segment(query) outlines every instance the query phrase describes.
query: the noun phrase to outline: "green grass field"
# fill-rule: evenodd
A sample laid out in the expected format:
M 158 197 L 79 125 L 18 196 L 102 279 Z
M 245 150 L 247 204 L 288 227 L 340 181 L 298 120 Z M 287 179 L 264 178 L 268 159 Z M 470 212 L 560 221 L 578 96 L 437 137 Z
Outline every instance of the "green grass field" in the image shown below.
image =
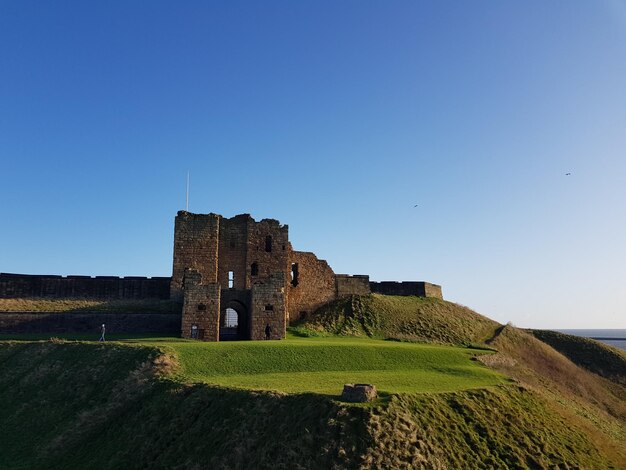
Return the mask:
M 485 354 L 490 352 L 470 348 L 388 341 L 357 337 L 325 337 L 303 338 L 290 335 L 287 340 L 207 343 L 170 337 L 125 335 L 119 335 L 111 339 L 124 343 L 159 347 L 174 353 L 180 365 L 175 379 L 185 382 L 197 382 L 231 388 L 277 391 L 287 393 L 314 393 L 333 396 L 339 396 L 345 383 L 372 383 L 382 393 L 406 393 L 445 392 L 485 387 L 505 382 L 506 378 L 472 359 L 478 354 Z M 47 336 L 5 335 L 3 339 L 42 340 Z M 68 340 L 87 340 L 94 335 L 70 334 L 61 336 Z
M 208 383 L 228 387 L 300 393 L 308 392 L 331 395 L 339 395 L 344 383 L 373 383 L 380 391 L 389 393 L 410 392 L 441 392 L 489 386 L 504 382 L 504 377 L 470 359 L 481 351 L 464 348 L 393 342 L 360 338 L 291 338 L 286 340 L 267 342 L 209 343 L 185 342 L 168 344 L 176 353 L 180 361 L 182 377 L 188 381 Z

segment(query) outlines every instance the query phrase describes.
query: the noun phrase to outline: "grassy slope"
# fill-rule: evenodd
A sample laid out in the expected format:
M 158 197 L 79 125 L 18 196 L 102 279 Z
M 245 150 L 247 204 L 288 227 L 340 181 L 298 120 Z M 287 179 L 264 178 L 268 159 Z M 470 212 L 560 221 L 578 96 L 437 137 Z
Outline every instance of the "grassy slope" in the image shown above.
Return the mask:
M 0 343 L 0 399 L 4 405 L 0 410 L 0 468 L 15 469 L 120 468 L 221 468 L 232 465 L 248 468 L 256 462 L 276 463 L 278 468 L 293 468 L 306 462 L 321 468 L 336 463 L 348 463 L 361 453 L 350 449 L 359 445 L 359 433 L 365 421 L 359 417 L 359 409 L 349 415 L 340 406 L 320 396 L 286 396 L 269 393 L 240 392 L 201 385 L 187 385 L 172 380 L 158 379 L 157 349 L 150 347 L 133 347 L 128 344 L 46 343 Z M 343 444 L 342 434 L 350 435 L 350 444 Z
M 0 399 L 5 406 L 0 407 L 1 437 L 0 468 L 29 468 L 30 459 L 34 453 L 42 457 L 54 451 L 55 446 L 77 438 L 83 421 L 88 427 L 95 423 L 102 423 L 123 410 L 124 402 L 134 394 L 143 393 L 140 383 L 130 376 L 130 372 L 155 359 L 160 352 L 152 348 L 124 347 L 110 345 L 59 344 L 49 343 L 2 343 L 0 350 Z
M 543 398 L 553 410 L 563 416 L 570 428 L 581 430 L 600 451 L 626 466 L 626 388 L 578 366 L 551 347 L 524 331 L 507 325 L 491 344 L 498 350 L 497 354 L 478 358 L 483 362 L 515 379 L 521 384 Z
M 566 463 L 587 468 L 610 468 L 609 456 L 601 454 L 584 433 L 572 426 L 538 394 L 513 385 L 438 394 L 405 394 L 392 396 L 389 401 L 370 407 L 348 406 L 319 395 L 294 395 L 215 388 L 200 384 L 190 385 L 159 377 L 157 372 L 169 364 L 168 359 L 160 362 L 157 348 L 115 344 L 44 343 L 0 343 L 0 399 L 6 405 L 0 408 L 0 467 L 12 469 L 121 468 L 383 468 L 411 467 L 472 469 L 485 467 L 546 468 Z
M 76 313 L 87 312 L 110 313 L 181 313 L 181 303 L 166 300 L 154 299 L 130 300 L 105 300 L 83 299 L 53 299 L 31 298 L 20 298 L 18 299 L 0 299 L 0 312 L 48 312 L 52 313 L 71 312 Z
M 578 365 L 613 381 L 626 385 L 626 351 L 616 349 L 603 343 L 587 338 L 580 337 L 547 330 L 532 330 L 529 332 L 545 343 L 549 345 Z
M 522 387 L 506 386 L 501 388 L 432 395 L 395 395 L 386 410 L 374 410 L 368 424 L 372 439 L 365 458 L 366 468 L 439 468 L 462 469 L 500 468 L 580 468 L 591 469 L 610 468 L 620 461 L 602 453 L 579 427 L 572 427 L 570 421 L 551 408 L 550 404 L 539 395 Z
M 211 468 L 399 468 L 403 467 L 438 468 L 626 468 L 626 388 L 586 370 L 526 332 L 476 316 L 470 310 L 445 302 L 422 299 L 401 299 L 373 296 L 330 310 L 297 329 L 303 334 L 339 332 L 468 344 L 488 339 L 499 352 L 480 356 L 481 361 L 514 378 L 519 385 L 500 385 L 478 390 L 394 395 L 373 406 L 348 406 L 317 394 L 288 395 L 183 384 L 184 373 L 169 379 L 156 379 L 153 372 L 157 349 L 146 342 L 145 348 L 108 344 L 0 343 L 0 401 L 6 405 L 0 409 L 0 468 L 144 468 L 148 467 Z M 219 355 L 212 347 L 228 349 L 231 344 L 205 346 L 177 341 L 166 347 L 178 349 L 183 371 L 207 374 L 205 358 L 213 362 L 222 377 L 232 377 L 229 360 L 242 365 L 243 356 Z M 333 340 L 352 348 L 371 340 L 319 338 L 309 343 L 313 362 L 325 364 L 314 349 L 324 343 L 332 350 Z M 247 342 L 249 358 L 261 361 L 252 367 L 263 371 L 263 360 L 257 357 L 270 351 L 254 349 L 255 344 Z M 411 355 L 427 351 L 400 343 L 384 343 L 407 348 Z M 349 364 L 368 352 L 353 350 L 346 358 Z M 402 352 L 388 361 L 403 366 Z M 256 343 L 269 349 L 281 343 Z M 282 360 L 289 361 L 289 340 Z
M 409 297 L 374 295 L 341 299 L 322 308 L 314 315 L 301 324 L 295 326 L 295 330 L 307 335 L 326 333 L 342 335 L 359 335 L 413 341 L 455 344 L 466 344 L 482 343 L 494 333 L 499 324 L 465 307 L 438 299 Z
M 593 446 L 612 459 L 626 465 L 626 389 L 623 385 L 626 381 L 621 353 L 614 358 L 603 349 L 600 356 L 596 347 L 593 352 L 570 340 L 566 348 L 574 362 L 526 332 L 510 326 L 502 326 L 461 306 L 435 299 L 421 299 L 413 297 L 374 296 L 346 299 L 327 306 L 296 328 L 305 333 L 318 334 L 322 333 L 368 335 L 372 336 L 395 337 L 462 344 L 473 344 L 485 341 L 498 350 L 497 354 L 480 356 L 480 361 L 513 378 L 536 395 L 573 430 L 577 430 L 589 439 Z M 610 376 L 611 382 L 601 375 Z
M 506 378 L 476 361 L 475 357 L 492 351 L 437 345 L 393 342 L 351 337 L 329 337 L 305 338 L 289 336 L 286 341 L 258 341 L 209 343 L 155 335 L 135 336 L 127 334 L 116 336 L 115 340 L 166 348 L 179 358 L 181 367 L 177 375 L 181 380 L 199 382 L 229 387 L 297 393 L 317 393 L 338 396 L 345 383 L 374 383 L 379 391 L 387 393 L 426 392 L 441 392 L 489 386 L 505 382 Z M 29 334 L 25 335 L 0 335 L 0 340 L 47 340 L 51 335 Z M 54 339 L 83 340 L 95 340 L 98 335 L 77 333 L 56 334 Z
M 179 356 L 184 379 L 232 387 L 283 391 L 290 393 L 312 392 L 333 395 L 339 395 L 345 383 L 374 383 L 380 391 L 391 393 L 406 392 L 438 392 L 483 387 L 504 382 L 503 377 L 471 360 L 480 351 L 456 347 L 392 342 L 358 338 L 295 338 L 277 342 L 198 343 L 194 342 L 169 343 Z

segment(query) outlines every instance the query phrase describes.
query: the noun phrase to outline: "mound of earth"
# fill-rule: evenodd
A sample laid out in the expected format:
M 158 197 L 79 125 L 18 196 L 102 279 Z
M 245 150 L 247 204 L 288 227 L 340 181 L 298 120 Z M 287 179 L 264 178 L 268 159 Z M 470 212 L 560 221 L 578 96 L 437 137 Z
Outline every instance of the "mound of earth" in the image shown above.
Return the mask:
M 337 300 L 321 308 L 310 317 L 294 325 L 294 332 L 306 335 L 327 334 L 340 335 L 363 335 L 388 339 L 422 342 L 432 342 L 448 344 L 481 344 L 491 337 L 500 325 L 496 322 L 485 317 L 464 306 L 434 298 L 424 298 L 409 296 L 392 296 L 373 294 L 366 296 L 354 296 Z

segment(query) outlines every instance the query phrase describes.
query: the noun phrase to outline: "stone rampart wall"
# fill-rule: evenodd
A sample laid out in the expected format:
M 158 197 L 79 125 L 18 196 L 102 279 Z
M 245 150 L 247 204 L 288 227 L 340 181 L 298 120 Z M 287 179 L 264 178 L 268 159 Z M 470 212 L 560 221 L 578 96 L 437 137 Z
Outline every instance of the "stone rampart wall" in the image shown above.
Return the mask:
M 169 299 L 170 277 L 118 277 L 98 276 L 94 277 L 84 276 L 29 275 L 0 273 L 0 298 L 69 298 L 118 299 L 145 299 L 150 298 Z
M 101 325 L 105 323 L 107 334 L 118 333 L 166 333 L 178 336 L 180 332 L 181 318 L 180 314 L 143 314 L 83 313 L 10 313 L 0 312 L 0 333 L 44 333 L 48 334 L 63 333 L 90 332 L 94 333 L 94 339 L 98 339 Z
M 336 283 L 337 297 L 339 298 L 354 295 L 367 295 L 371 293 L 370 287 L 369 276 L 367 275 L 350 275 L 338 274 L 336 277 Z
M 372 293 L 377 293 L 387 295 L 408 296 L 431 297 L 443 299 L 441 286 L 427 282 L 409 281 L 398 282 L 394 281 L 383 281 L 379 282 L 370 282 L 370 288 Z

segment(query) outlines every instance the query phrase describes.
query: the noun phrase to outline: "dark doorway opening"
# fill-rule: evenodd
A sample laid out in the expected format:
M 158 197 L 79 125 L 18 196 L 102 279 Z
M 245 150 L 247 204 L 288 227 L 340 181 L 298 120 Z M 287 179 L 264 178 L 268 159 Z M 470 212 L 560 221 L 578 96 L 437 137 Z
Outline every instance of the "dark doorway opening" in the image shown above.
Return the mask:
M 220 324 L 219 341 L 240 340 L 245 340 L 250 339 L 248 312 L 246 307 L 241 302 L 234 300 L 227 303 L 220 313 Z

